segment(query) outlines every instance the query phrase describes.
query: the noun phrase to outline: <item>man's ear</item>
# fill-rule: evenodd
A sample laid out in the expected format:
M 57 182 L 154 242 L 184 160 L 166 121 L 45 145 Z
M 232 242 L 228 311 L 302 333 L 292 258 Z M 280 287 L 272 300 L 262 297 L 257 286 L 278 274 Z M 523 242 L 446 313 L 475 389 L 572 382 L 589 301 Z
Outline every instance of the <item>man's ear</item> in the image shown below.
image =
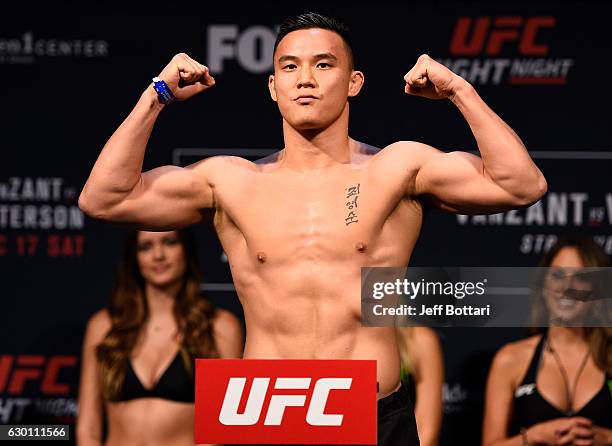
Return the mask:
M 270 74 L 272 75 L 269 75 L 268 84 L 269 92 L 271 97 L 273 101 L 277 102 L 277 97 L 275 89 L 275 82 L 274 75 Z
M 348 96 L 351 97 L 357 96 L 361 89 L 363 85 L 365 80 L 364 75 L 361 71 L 352 71 L 350 81 L 349 87 Z

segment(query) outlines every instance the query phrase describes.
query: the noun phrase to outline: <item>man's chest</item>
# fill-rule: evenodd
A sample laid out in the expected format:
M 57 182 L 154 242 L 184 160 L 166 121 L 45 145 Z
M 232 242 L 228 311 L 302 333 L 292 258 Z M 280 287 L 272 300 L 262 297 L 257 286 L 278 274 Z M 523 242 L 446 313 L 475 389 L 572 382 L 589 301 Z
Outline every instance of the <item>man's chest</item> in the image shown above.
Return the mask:
M 246 187 L 234 188 L 219 198 L 221 208 L 228 218 L 225 222 L 240 231 L 251 251 L 270 253 L 274 252 L 281 257 L 294 256 L 319 258 L 331 255 L 335 257 L 369 251 L 375 246 L 386 222 L 393 214 L 403 196 L 401 188 L 390 181 L 385 182 L 365 170 L 355 170 L 336 175 L 262 175 Z M 219 233 L 223 238 L 224 228 L 218 226 Z
M 227 195 L 223 205 L 224 209 L 241 229 L 260 226 L 278 230 L 283 227 L 293 226 L 297 233 L 309 234 L 360 228 L 381 218 L 385 208 L 392 204 L 392 198 L 388 192 L 380 188 L 367 172 L 352 172 L 339 177 L 327 177 L 323 175 L 303 176 L 278 175 L 262 176 L 240 191 L 236 190 Z

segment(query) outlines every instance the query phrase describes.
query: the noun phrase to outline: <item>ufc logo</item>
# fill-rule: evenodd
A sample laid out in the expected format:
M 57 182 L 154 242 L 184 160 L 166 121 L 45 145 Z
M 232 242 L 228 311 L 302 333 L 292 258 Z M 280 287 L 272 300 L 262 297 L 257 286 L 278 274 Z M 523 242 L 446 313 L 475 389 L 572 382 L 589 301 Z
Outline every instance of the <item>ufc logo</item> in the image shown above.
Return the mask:
M 523 55 L 532 56 L 539 56 L 546 55 L 549 50 L 547 45 L 537 43 L 536 38 L 540 29 L 554 27 L 557 18 L 550 16 L 525 18 L 517 16 L 497 16 L 492 21 L 490 17 L 480 17 L 474 20 L 469 17 L 460 17 L 456 24 L 451 41 L 450 48 L 451 54 L 456 55 L 473 56 L 483 53 L 490 56 L 500 55 L 504 42 L 518 42 L 518 52 Z
M 252 386 L 247 401 L 244 413 L 238 414 L 238 408 L 246 382 L 246 378 L 230 378 L 218 421 L 225 425 L 253 425 L 258 424 L 269 385 L 270 378 L 254 378 Z M 350 390 L 352 378 L 321 378 L 316 381 L 306 415 L 306 422 L 312 426 L 341 426 L 343 418 L 343 414 L 324 414 L 325 408 L 330 391 L 336 389 Z M 264 425 L 281 425 L 285 408 L 291 406 L 295 407 L 304 406 L 306 401 L 306 395 L 283 395 L 272 395 L 270 401 L 267 413 L 265 418 Z M 311 384 L 311 378 L 284 378 L 278 377 L 275 382 L 274 389 L 308 390 Z
M 197 359 L 195 371 L 196 384 L 195 393 L 195 443 L 216 444 L 338 444 L 377 444 L 377 398 L 376 360 L 228 359 Z
M 2 355 L 0 358 L 0 394 L 5 392 L 11 395 L 19 395 L 23 393 L 27 382 L 32 381 L 40 381 L 40 392 L 49 395 L 65 395 L 69 393 L 70 389 L 69 384 L 58 383 L 58 377 L 62 368 L 75 366 L 77 362 L 76 356 L 52 356 L 48 358 L 42 355 Z

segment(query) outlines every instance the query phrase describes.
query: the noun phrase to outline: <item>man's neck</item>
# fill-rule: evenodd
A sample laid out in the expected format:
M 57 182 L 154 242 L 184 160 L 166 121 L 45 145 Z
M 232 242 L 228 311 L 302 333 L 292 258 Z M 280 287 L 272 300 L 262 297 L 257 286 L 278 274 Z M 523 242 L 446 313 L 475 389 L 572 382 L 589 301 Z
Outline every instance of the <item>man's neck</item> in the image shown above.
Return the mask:
M 348 116 L 342 116 L 329 126 L 323 129 L 299 130 L 292 127 L 285 121 L 283 121 L 283 128 L 285 147 L 282 164 L 294 170 L 303 171 L 324 170 L 339 164 L 345 164 L 350 163 L 352 154 L 351 148 L 354 142 L 348 137 Z

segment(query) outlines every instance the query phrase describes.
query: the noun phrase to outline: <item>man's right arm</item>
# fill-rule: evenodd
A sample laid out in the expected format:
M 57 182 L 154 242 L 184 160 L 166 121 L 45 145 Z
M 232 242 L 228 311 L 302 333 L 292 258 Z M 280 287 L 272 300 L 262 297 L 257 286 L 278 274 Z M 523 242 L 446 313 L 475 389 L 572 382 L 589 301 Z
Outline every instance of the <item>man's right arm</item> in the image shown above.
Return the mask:
M 97 160 L 79 198 L 79 206 L 87 214 L 95 218 L 113 222 L 132 224 L 142 229 L 163 230 L 187 226 L 201 221 L 201 210 L 214 206 L 213 181 L 210 171 L 223 162 L 223 158 L 210 158 L 184 168 L 173 166 L 164 166 L 142 173 L 145 150 L 155 122 L 164 105 L 160 103 L 153 87 L 149 86 L 141 96 L 136 106 L 107 142 Z M 214 79 L 208 74 L 208 69 L 185 54 L 177 54 L 158 77 L 166 81 L 178 101 L 184 100 L 214 85 Z M 179 87 L 179 81 L 183 81 L 184 86 Z

